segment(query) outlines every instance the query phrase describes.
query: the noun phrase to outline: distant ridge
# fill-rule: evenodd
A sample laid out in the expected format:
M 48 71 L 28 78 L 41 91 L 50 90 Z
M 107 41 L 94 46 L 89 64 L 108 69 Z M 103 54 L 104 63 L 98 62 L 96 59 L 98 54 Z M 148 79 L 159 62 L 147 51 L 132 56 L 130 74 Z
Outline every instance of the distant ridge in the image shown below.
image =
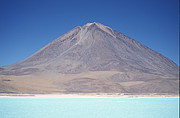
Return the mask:
M 9 91 L 29 93 L 47 92 L 70 93 L 140 93 L 161 93 L 178 94 L 179 89 L 178 66 L 174 62 L 155 51 L 134 40 L 127 36 L 99 23 L 93 22 L 95 23 L 88 23 L 82 27 L 78 26 L 50 43 L 25 60 L 6 66 L 0 67 L 0 91 L 7 92 Z

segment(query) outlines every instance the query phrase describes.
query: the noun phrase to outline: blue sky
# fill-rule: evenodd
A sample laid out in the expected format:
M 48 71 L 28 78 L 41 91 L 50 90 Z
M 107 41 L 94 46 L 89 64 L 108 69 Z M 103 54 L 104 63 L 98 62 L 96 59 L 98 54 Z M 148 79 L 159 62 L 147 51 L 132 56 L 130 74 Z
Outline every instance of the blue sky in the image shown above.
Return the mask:
M 178 5 L 178 0 L 86 0 L 41 0 L 0 0 L 0 66 L 7 65 L 20 61 L 30 56 L 44 46 L 53 40 L 67 32 L 73 28 L 77 26 L 82 26 L 89 22 L 98 22 L 108 26 L 134 39 L 152 49 L 160 53 L 169 58 L 179 65 L 179 45 L 179 41 L 178 37 L 179 33 L 178 26 L 179 26 Z

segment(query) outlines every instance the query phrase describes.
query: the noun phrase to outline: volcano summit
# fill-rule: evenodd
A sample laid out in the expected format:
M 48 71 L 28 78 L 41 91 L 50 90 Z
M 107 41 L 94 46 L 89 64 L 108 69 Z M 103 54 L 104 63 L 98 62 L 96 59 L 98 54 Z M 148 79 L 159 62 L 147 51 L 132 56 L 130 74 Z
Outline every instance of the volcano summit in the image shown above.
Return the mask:
M 99 23 L 88 23 L 82 27 L 78 26 L 53 41 L 25 60 L 6 66 L 0 67 L 0 92 L 32 93 L 139 93 L 159 93 L 178 94 L 179 88 L 178 71 L 179 67 L 173 62 L 159 53 L 130 38 L 127 36 Z

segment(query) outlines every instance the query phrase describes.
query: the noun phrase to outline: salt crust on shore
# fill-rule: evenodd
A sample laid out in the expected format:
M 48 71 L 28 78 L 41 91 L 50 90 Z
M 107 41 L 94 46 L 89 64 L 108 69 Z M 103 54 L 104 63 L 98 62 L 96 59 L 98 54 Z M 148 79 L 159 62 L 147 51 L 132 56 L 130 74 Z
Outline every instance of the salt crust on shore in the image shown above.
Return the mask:
M 1 95 L 0 93 L 0 97 L 53 97 L 68 98 L 179 98 L 179 95 L 162 95 L 154 94 L 138 95 L 132 95 L 116 94 L 102 93 L 98 94 L 94 93 L 86 93 L 70 94 L 14 94 L 2 93 Z

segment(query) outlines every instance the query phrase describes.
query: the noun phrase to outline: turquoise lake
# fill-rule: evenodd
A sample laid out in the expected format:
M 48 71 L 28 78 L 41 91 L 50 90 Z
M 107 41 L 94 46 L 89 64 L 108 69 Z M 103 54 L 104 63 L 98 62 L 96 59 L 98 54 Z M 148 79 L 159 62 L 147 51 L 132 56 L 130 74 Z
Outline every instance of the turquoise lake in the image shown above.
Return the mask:
M 0 100 L 0 118 L 179 118 L 179 98 L 67 98 L 35 97 L 1 97 Z

